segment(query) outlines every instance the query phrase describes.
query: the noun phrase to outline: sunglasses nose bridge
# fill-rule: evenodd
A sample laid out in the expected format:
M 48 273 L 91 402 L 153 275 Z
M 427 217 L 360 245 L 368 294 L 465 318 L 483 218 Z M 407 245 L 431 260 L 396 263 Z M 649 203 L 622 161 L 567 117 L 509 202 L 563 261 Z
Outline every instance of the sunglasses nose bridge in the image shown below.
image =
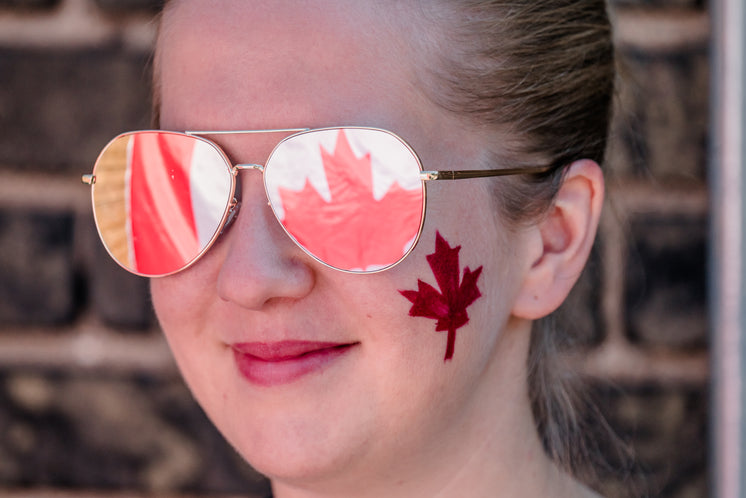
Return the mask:
M 240 192 L 236 192 L 236 193 L 229 203 L 228 214 L 220 231 L 221 235 L 231 226 L 239 212 L 241 207 L 241 197 Z M 236 177 L 240 171 L 249 170 L 256 170 L 263 174 L 265 167 L 259 164 L 245 163 L 233 165 L 231 170 L 234 177 Z M 238 190 L 240 191 L 240 186 Z
M 238 173 L 242 171 L 250 170 L 254 170 L 259 171 L 264 176 L 265 167 L 264 165 L 251 163 L 241 163 L 233 166 L 232 171 L 234 177 L 238 177 Z M 238 201 L 237 202 L 240 206 L 240 193 L 238 193 L 237 196 Z M 240 179 L 237 184 L 240 186 Z M 237 206 L 235 206 L 236 210 L 237 212 Z
M 241 164 L 236 164 L 233 168 L 235 173 L 244 170 L 257 170 L 263 174 L 265 167 L 264 165 L 247 163 L 243 163 Z

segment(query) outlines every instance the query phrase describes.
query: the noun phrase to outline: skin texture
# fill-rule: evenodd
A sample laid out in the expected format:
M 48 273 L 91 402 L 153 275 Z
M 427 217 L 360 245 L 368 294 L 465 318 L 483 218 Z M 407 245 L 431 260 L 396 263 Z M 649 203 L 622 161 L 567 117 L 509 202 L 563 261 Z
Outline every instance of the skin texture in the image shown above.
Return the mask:
M 543 453 L 532 419 L 526 385 L 526 366 L 531 320 L 551 312 L 564 298 L 582 268 L 592 242 L 602 198 L 602 181 L 596 165 L 588 161 L 572 165 L 558 205 L 541 223 L 510 231 L 495 215 L 488 181 L 432 182 L 428 187 L 428 211 L 420 243 L 409 257 L 394 269 L 374 275 L 355 276 L 327 269 L 309 258 L 286 237 L 267 204 L 259 172 L 241 172 L 243 203 L 235 222 L 205 257 L 185 272 L 151 281 L 152 294 L 158 317 L 184 378 L 212 421 L 245 459 L 271 478 L 276 497 L 344 496 L 431 497 L 495 496 L 497 489 L 506 496 L 581 496 L 587 491 L 556 469 Z M 363 125 L 392 129 L 412 145 L 428 169 L 467 169 L 483 160 L 482 135 L 433 105 L 416 90 L 414 71 L 393 19 L 367 2 L 222 1 L 218 10 L 210 1 L 178 0 L 165 11 L 157 61 L 163 129 L 253 129 Z M 469 307 L 469 323 L 459 329 L 457 354 L 444 364 L 445 333 L 433 333 L 433 321 L 408 316 L 411 303 L 399 293 L 420 279 L 437 287 L 426 259 L 434 246 L 436 229 L 459 251 L 461 267 L 483 268 L 478 287 L 482 296 Z M 230 344 L 250 342 L 273 343 L 287 339 L 351 344 L 349 351 L 319 370 L 288 383 L 259 387 L 240 375 Z M 262 163 L 280 136 L 216 137 L 235 162 Z

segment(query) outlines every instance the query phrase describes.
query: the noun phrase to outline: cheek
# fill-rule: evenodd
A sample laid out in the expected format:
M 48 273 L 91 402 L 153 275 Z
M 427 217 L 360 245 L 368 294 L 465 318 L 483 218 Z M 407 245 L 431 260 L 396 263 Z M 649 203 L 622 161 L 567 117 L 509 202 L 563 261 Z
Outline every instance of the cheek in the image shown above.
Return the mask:
M 414 260 L 407 285 L 397 287 L 404 300 L 410 306 L 407 311 L 414 326 L 421 330 L 426 326 L 428 337 L 437 338 L 441 345 L 440 364 L 468 362 L 480 363 L 487 360 L 484 355 L 494 343 L 508 320 L 512 299 L 519 282 L 517 268 L 521 266 L 517 241 L 495 216 L 490 185 L 486 183 L 459 182 L 436 184 L 428 189 L 428 217 L 416 251 L 409 258 Z
M 170 327 L 170 325 L 184 315 L 190 308 L 184 305 L 186 301 L 191 301 L 185 291 L 187 287 L 178 285 L 177 281 L 179 277 L 162 277 L 164 278 L 152 279 L 150 283 L 151 296 L 158 320 L 166 333 Z
M 205 317 L 211 303 L 215 298 L 215 285 L 219 262 L 221 257 L 222 244 L 220 239 L 201 259 L 188 269 L 167 277 L 154 278 L 150 280 L 151 295 L 156 313 L 161 325 L 168 334 L 171 324 L 179 326 L 184 324 L 199 325 L 196 319 Z
M 199 286 L 185 277 L 189 272 L 185 272 L 175 275 L 151 280 L 150 286 L 153 305 L 160 325 L 174 353 L 178 355 L 179 350 L 183 349 L 196 336 L 201 328 L 206 317 L 206 302 L 203 297 L 204 293 Z
M 190 306 L 185 306 L 185 299 L 179 285 L 173 285 L 169 280 L 174 277 L 165 277 L 151 280 L 151 296 L 156 314 L 160 327 L 166 338 L 173 355 L 181 367 L 180 359 L 183 355 L 182 351 L 188 342 L 184 339 L 189 336 L 189 332 L 182 329 L 183 324 L 188 323 Z M 180 334 L 175 334 L 176 330 L 183 330 Z
M 400 290 L 400 293 L 413 304 L 408 313 L 413 317 L 421 317 L 436 320 L 435 331 L 447 331 L 447 341 L 444 362 L 452 359 L 455 351 L 456 331 L 470 321 L 467 310 L 481 295 L 477 283 L 482 271 L 482 265 L 472 271 L 468 266 L 464 270 L 462 279 L 460 274 L 459 255 L 461 246 L 451 247 L 438 231 L 436 233 L 435 252 L 426 256 L 439 290 L 430 285 L 418 279 L 418 290 Z
M 214 397 L 212 383 L 215 378 L 223 378 L 224 375 L 220 366 L 216 366 L 216 360 L 222 358 L 221 344 L 208 334 L 206 326 L 210 319 L 209 303 L 204 299 L 204 291 L 188 282 L 189 278 L 183 278 L 187 273 L 151 280 L 151 295 L 158 320 L 173 356 L 184 379 L 194 395 L 203 406 L 208 407 L 216 401 L 210 402 L 211 397 Z M 205 375 L 206 371 L 212 374 Z

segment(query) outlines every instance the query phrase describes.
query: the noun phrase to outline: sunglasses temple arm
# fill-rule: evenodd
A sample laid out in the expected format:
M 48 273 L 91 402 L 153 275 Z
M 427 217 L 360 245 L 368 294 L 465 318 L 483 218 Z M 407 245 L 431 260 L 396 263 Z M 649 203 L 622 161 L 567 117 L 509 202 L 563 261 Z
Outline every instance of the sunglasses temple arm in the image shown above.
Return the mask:
M 489 170 L 472 170 L 450 171 L 422 171 L 419 178 L 426 181 L 431 180 L 453 180 L 501 176 L 505 176 L 523 174 L 541 174 L 550 171 L 555 166 L 537 166 L 533 167 L 527 167 L 509 168 Z

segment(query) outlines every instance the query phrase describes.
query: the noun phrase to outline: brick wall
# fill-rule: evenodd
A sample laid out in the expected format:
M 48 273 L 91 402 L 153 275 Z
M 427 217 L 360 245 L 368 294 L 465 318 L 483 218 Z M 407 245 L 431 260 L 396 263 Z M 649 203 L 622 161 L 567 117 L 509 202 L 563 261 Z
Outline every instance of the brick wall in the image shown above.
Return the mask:
M 88 172 L 100 147 L 117 132 L 149 125 L 148 61 L 154 35 L 155 0 L 0 0 L 0 493 L 21 497 L 125 492 L 127 497 L 156 491 L 174 496 L 246 493 L 261 496 L 267 485 L 233 454 L 205 418 L 181 382 L 155 323 L 145 282 L 118 270 L 99 245 L 91 218 L 88 188 L 79 183 L 80 173 Z M 589 378 L 600 408 L 619 434 L 633 449 L 651 496 L 694 497 L 707 496 L 708 353 L 705 262 L 708 224 L 706 173 L 709 20 L 706 2 L 699 0 L 615 0 L 613 6 L 623 70 L 609 162 L 609 200 L 592 260 L 563 315 L 577 341 L 569 353 L 573 364 Z M 625 496 L 624 485 L 609 483 L 604 490 L 611 496 Z

